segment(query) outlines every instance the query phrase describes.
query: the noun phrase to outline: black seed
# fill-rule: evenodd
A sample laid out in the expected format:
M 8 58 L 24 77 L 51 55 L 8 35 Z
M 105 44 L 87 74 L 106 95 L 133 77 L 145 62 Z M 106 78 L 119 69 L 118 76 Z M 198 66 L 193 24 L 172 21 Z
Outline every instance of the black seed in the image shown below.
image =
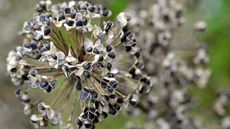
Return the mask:
M 107 69 L 110 71 L 112 67 L 112 64 L 110 63 L 107 64 Z
M 24 80 L 28 80 L 27 74 L 23 74 L 25 75 L 22 75 L 22 79 Z
M 126 33 L 130 30 L 129 29 L 127 25 L 126 26 L 122 28 L 122 30 L 125 34 Z
M 111 52 L 113 48 L 112 47 L 111 45 L 107 45 L 106 47 L 106 51 L 109 52 Z
M 91 122 L 92 121 L 95 119 L 95 115 L 93 113 L 89 112 L 88 114 L 88 118 Z
M 136 58 L 139 58 L 140 57 L 140 53 L 138 52 L 136 52 L 135 55 Z
M 41 13 L 43 10 L 38 4 L 36 7 L 36 12 Z
M 65 65 L 63 65 L 62 68 L 65 72 L 68 72 L 69 70 L 69 68 Z
M 86 100 L 89 96 L 89 92 L 84 89 L 85 90 L 81 91 L 80 97 L 82 100 Z
M 41 13 L 44 11 L 45 11 L 46 7 L 46 5 L 44 4 L 37 4 L 36 7 L 36 12 Z
M 21 89 L 17 89 L 15 92 L 16 97 L 19 97 L 21 94 Z
M 139 62 L 135 62 L 137 63 L 135 64 L 137 68 L 142 69 L 143 68 L 143 64 Z
M 99 62 L 103 61 L 104 59 L 105 58 L 101 55 L 100 54 L 98 61 Z
M 178 119 L 176 122 L 179 124 L 183 123 L 181 122 L 183 121 Z
M 102 63 L 94 63 L 93 66 L 94 70 L 95 69 L 103 68 L 104 67 Z
M 165 81 L 164 83 L 165 87 L 169 87 L 169 85 L 170 85 L 168 81 Z
M 106 117 L 107 119 L 108 115 L 106 112 L 102 112 L 102 116 L 103 115 L 105 119 Z
M 105 29 L 106 33 L 110 30 L 112 26 L 112 22 L 107 22 L 106 25 Z
M 137 80 L 139 80 L 141 77 L 141 75 L 133 74 L 132 77 L 132 79 Z
M 98 96 L 98 93 L 94 91 L 92 91 L 91 94 L 91 101 L 95 102 Z
M 84 26 L 87 25 L 88 21 L 86 18 L 83 18 L 82 21 Z
M 122 98 L 118 98 L 117 101 L 117 103 L 122 104 L 124 103 L 124 100 Z
M 81 117 L 84 119 L 87 119 L 88 117 L 88 112 L 84 113 Z
M 114 99 L 118 96 L 116 94 L 112 94 L 108 97 L 112 98 L 110 99 Z
M 83 26 L 87 25 L 88 20 L 85 18 L 82 19 L 76 22 L 76 26 Z
M 11 68 L 10 72 L 13 73 L 17 72 L 17 68 L 15 67 L 13 68 Z
M 130 52 L 132 49 L 132 47 L 130 46 L 126 46 L 126 52 Z
M 97 54 L 101 53 L 97 50 L 99 49 L 94 48 L 93 53 Z
M 105 82 L 101 82 L 101 86 L 103 89 L 107 88 L 107 83 Z
M 49 85 L 47 81 L 41 81 L 40 83 L 40 87 L 43 88 L 48 87 L 48 85 Z
M 148 79 L 146 77 L 142 77 L 140 80 L 141 83 L 142 81 L 142 83 L 146 81 Z
M 29 49 L 31 48 L 30 44 L 23 44 L 23 47 Z
M 139 88 L 139 93 L 142 94 L 146 93 L 149 89 L 149 87 L 145 85 L 144 84 L 141 88 L 140 90 Z
M 100 103 L 101 102 L 97 101 L 94 103 L 94 106 L 97 110 L 99 107 Z
M 86 50 L 86 52 L 90 53 L 91 51 L 92 53 L 93 49 L 92 47 L 88 47 Z
M 82 90 L 82 85 L 81 80 L 77 80 L 79 81 L 76 83 L 76 88 L 78 91 Z
M 43 56 L 40 54 L 38 54 L 38 56 L 37 54 L 35 58 L 38 60 Z
M 110 86 L 108 86 L 108 92 L 113 93 L 114 91 L 114 89 Z
M 46 35 L 46 36 L 50 34 L 51 33 L 51 29 L 47 26 L 44 28 L 44 35 Z
M 68 7 L 67 6 L 64 10 L 64 11 L 66 14 L 70 14 L 71 13 L 71 9 Z
M 23 58 L 21 56 L 17 55 L 16 56 L 16 61 L 19 61 Z
M 41 15 L 39 18 L 39 19 L 41 22 L 45 22 L 46 20 L 46 16 L 45 15 Z
M 83 123 L 79 118 L 78 120 L 77 118 L 76 123 L 79 127 L 80 129 L 81 127 L 83 124 Z
M 107 75 L 109 78 L 115 78 L 115 74 L 109 72 Z
M 122 43 L 126 41 L 127 39 L 125 35 L 124 34 L 121 38 L 121 40 L 120 40 Z
M 56 82 L 56 80 L 52 80 L 49 82 L 50 86 L 53 86 L 51 87 L 55 86 Z
M 73 19 L 75 19 L 76 13 L 74 12 L 70 14 L 70 17 Z
M 118 84 L 117 81 L 112 81 L 108 84 L 114 89 L 117 89 L 118 88 Z
M 104 95 L 102 96 L 105 101 L 109 101 L 109 97 L 106 95 Z
M 112 108 L 111 108 L 109 112 L 111 115 L 116 115 L 117 111 L 116 109 Z
M 182 10 L 178 10 L 177 12 L 176 10 L 176 18 L 178 18 L 182 17 L 183 11 Z
M 104 33 L 100 32 L 97 36 L 98 39 L 102 39 L 104 35 Z
M 94 12 L 95 11 L 95 7 L 94 6 L 90 6 L 89 8 L 88 6 L 88 10 L 91 12 Z
M 145 82 L 145 84 L 150 85 L 151 83 L 151 82 L 148 78 Z
M 58 21 L 61 21 L 65 19 L 65 17 L 63 13 L 60 13 L 58 19 Z
M 74 25 L 74 21 L 70 20 L 67 20 L 66 23 L 68 26 L 73 26 Z
M 97 117 L 96 116 L 93 122 L 94 123 L 98 123 L 99 121 Z M 96 128 L 95 127 L 95 125 L 93 125 L 92 129 Z
M 124 36 L 128 39 L 130 39 L 131 35 L 130 36 L 131 32 L 130 31 L 126 31 L 125 33 L 124 31 Z
M 83 73 L 83 76 L 86 78 L 90 78 L 91 74 L 90 76 L 90 72 L 85 70 Z
M 85 128 L 90 129 L 94 126 L 92 125 L 94 124 L 88 123 L 86 125 L 85 123 Z
M 91 97 L 95 99 L 98 97 L 98 93 L 94 91 L 91 92 Z
M 109 82 L 109 80 L 105 78 L 103 78 L 103 81 L 107 82 L 108 84 Z
M 46 92 L 49 93 L 51 92 L 53 88 L 49 85 L 50 86 L 45 87 Z
M 129 73 L 132 75 L 134 75 L 136 70 L 136 69 L 132 67 L 132 68 L 129 69 Z
M 88 112 L 89 108 L 88 110 L 88 107 L 85 107 L 83 110 L 84 113 Z M 89 92 L 87 88 L 86 90 L 84 87 L 84 91 L 85 89 L 88 93 Z
M 170 18 L 168 14 L 165 14 L 163 17 L 164 21 L 166 22 L 170 22 Z
M 137 102 L 135 101 L 130 101 L 130 103 L 132 106 L 136 106 Z
M 45 107 L 41 104 L 39 104 L 38 107 L 38 109 L 44 111 L 45 109 Z
M 50 50 L 50 46 L 51 45 L 47 44 L 42 45 L 48 50 Z
M 103 10 L 102 15 L 105 17 L 109 15 L 109 11 L 106 9 L 107 10 Z
M 55 55 L 51 55 L 51 57 L 55 60 L 57 60 L 57 56 Z
M 113 59 L 116 57 L 114 52 L 112 52 L 108 54 L 109 57 Z
M 85 63 L 84 62 L 83 67 L 85 70 L 89 70 L 91 67 L 91 63 Z
M 97 6 L 97 10 L 99 13 L 101 9 L 100 6 Z
M 31 43 L 30 46 L 31 49 L 32 47 L 32 51 L 33 50 L 37 49 L 37 44 L 35 43 Z
M 122 108 L 117 104 L 115 104 L 114 107 L 116 110 L 120 110 Z
M 83 26 L 83 22 L 80 20 L 76 22 L 76 26 Z
M 95 112 L 96 110 L 96 109 L 92 107 L 89 109 L 93 114 Z

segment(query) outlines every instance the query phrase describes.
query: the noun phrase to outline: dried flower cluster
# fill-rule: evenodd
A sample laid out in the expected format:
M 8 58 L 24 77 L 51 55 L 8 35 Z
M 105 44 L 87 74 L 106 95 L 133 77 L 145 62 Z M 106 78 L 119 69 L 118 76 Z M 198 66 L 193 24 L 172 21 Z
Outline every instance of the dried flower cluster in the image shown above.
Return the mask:
M 101 5 L 93 5 L 84 1 L 72 1 L 56 4 L 52 4 L 51 0 L 40 1 L 36 6 L 36 10 L 33 19 L 26 21 L 21 32 L 24 37 L 23 44 L 10 51 L 7 60 L 7 69 L 10 75 L 12 81 L 17 87 L 16 95 L 24 105 L 24 114 L 31 114 L 30 119 L 35 128 L 45 127 L 51 125 L 59 125 L 61 129 L 73 129 L 77 127 L 84 129 L 91 129 L 95 128 L 95 124 L 108 116 L 107 114 L 116 115 L 122 106 L 136 105 L 139 93 L 147 93 L 151 87 L 151 81 L 149 77 L 142 72 L 144 66 L 140 59 L 140 54 L 139 49 L 136 45 L 136 40 L 134 36 L 130 31 L 128 27 L 128 21 L 122 12 L 115 22 L 105 20 L 111 15 L 111 11 Z M 36 97 L 35 101 L 32 97 Z M 37 96 L 40 96 L 39 100 Z
M 221 118 L 222 125 L 223 129 L 229 129 L 230 127 L 230 117 L 227 112 L 228 112 L 227 108 L 230 101 L 230 92 L 228 91 L 223 91 L 225 92 L 220 92 L 218 95 L 216 100 L 213 106 L 213 108 L 217 116 Z
M 179 4 L 179 0 L 173 0 L 169 1 L 165 0 L 159 0 L 152 3 L 153 4 L 148 3 L 148 7 L 144 6 L 142 7 L 133 5 L 124 15 L 130 20 L 130 26 L 136 35 L 137 42 L 142 42 L 141 47 L 144 51 L 143 58 L 146 63 L 145 71 L 152 76 L 153 87 L 150 93 L 141 95 L 140 99 L 143 100 L 138 103 L 136 107 L 130 107 L 127 112 L 132 115 L 140 115 L 145 112 L 146 116 L 146 124 L 139 128 L 179 129 L 204 129 L 201 123 L 195 118 L 189 117 L 186 115 L 186 111 L 193 107 L 192 100 L 188 93 L 188 89 L 190 85 L 196 85 L 202 88 L 206 86 L 208 80 L 210 75 L 210 70 L 206 68 L 206 65 L 209 61 L 209 59 L 206 48 L 198 45 L 197 50 L 193 50 L 189 56 L 187 52 L 184 52 L 182 57 L 177 51 L 171 48 L 172 39 L 177 30 L 182 26 L 185 20 L 183 16 L 183 6 Z M 194 32 L 199 33 L 205 31 L 206 24 L 203 22 L 199 22 L 195 24 Z M 127 127 L 130 129 L 137 129 L 137 125 L 133 126 L 132 125 Z

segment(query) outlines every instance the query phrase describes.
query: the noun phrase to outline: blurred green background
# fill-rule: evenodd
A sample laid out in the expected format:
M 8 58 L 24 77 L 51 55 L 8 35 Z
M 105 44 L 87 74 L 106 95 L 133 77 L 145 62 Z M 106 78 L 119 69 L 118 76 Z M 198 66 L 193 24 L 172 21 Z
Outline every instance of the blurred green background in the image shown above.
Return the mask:
M 209 52 L 211 59 L 210 67 L 212 71 L 212 75 L 207 88 L 202 90 L 194 87 L 190 90 L 194 98 L 198 103 L 197 107 L 192 111 L 190 115 L 195 115 L 199 114 L 207 125 L 212 128 L 216 128 L 216 125 L 220 125 L 220 122 L 213 112 L 212 105 L 216 97 L 216 93 L 223 90 L 230 90 L 230 17 L 230 0 L 200 0 L 201 4 L 199 6 L 189 8 L 186 12 L 187 21 L 207 20 L 208 28 L 205 34 L 202 35 L 203 42 L 207 43 L 209 48 Z M 23 106 L 19 103 L 17 101 L 13 94 L 14 87 L 6 73 L 5 61 L 9 50 L 13 49 L 17 44 L 21 44 L 22 38 L 17 35 L 22 26 L 23 22 L 24 21 L 32 17 L 34 6 L 36 2 L 35 0 L 0 0 L 0 63 L 0 129 L 31 129 L 28 117 L 23 115 Z M 101 124 L 97 125 L 98 129 L 121 129 L 130 118 L 125 116 L 121 115 L 117 117 L 111 117 Z M 121 11 L 125 9 L 132 1 L 122 0 L 102 0 L 100 1 L 90 0 L 97 3 L 103 3 L 109 6 L 113 13 L 112 19 Z

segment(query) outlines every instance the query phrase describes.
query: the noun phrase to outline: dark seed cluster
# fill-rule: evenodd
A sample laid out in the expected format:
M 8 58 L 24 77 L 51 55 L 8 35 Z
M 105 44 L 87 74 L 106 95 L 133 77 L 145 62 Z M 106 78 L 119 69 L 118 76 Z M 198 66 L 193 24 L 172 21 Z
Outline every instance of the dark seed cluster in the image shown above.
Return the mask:
M 141 60 L 140 51 L 136 44 L 136 40 L 133 33 L 129 29 L 129 22 L 123 13 L 119 14 L 115 22 L 104 20 L 112 14 L 107 8 L 101 5 L 93 5 L 84 1 L 72 1 L 54 4 L 49 0 L 41 1 L 36 5 L 34 17 L 30 20 L 25 22 L 21 33 L 24 38 L 23 44 L 10 52 L 7 59 L 7 70 L 11 77 L 13 83 L 18 86 L 16 94 L 25 106 L 24 110 L 25 114 L 31 115 L 31 122 L 35 128 L 40 128 L 52 125 L 59 125 L 61 129 L 75 129 L 73 128 L 91 129 L 95 128 L 95 124 L 101 121 L 109 115 L 117 115 L 122 107 L 126 107 L 130 105 L 135 106 L 139 99 L 139 94 L 149 93 L 152 85 L 150 77 L 143 73 L 144 65 Z M 43 93 L 34 89 L 42 89 Z

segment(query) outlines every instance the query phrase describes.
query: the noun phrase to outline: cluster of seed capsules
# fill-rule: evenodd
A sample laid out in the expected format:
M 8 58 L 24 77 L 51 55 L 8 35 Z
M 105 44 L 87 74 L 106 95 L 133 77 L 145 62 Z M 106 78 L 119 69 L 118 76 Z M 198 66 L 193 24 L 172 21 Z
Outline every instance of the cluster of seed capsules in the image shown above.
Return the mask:
M 77 127 L 84 129 L 91 129 L 95 128 L 95 124 L 110 115 L 116 115 L 122 107 L 137 104 L 139 94 L 148 92 L 152 85 L 150 78 L 143 73 L 144 66 L 140 58 L 140 51 L 136 44 L 134 34 L 129 30 L 127 17 L 125 17 L 123 13 L 119 14 L 115 22 L 105 20 L 111 15 L 111 11 L 101 5 L 93 5 L 84 1 L 72 1 L 54 4 L 49 0 L 45 1 L 40 1 L 36 6 L 36 10 L 33 19 L 26 21 L 20 34 L 24 36 L 23 45 L 9 52 L 7 60 L 7 69 L 12 81 L 17 87 L 16 95 L 25 106 L 24 109 L 25 114 L 31 115 L 31 122 L 35 128 L 45 127 L 51 125 L 59 125 L 61 129 L 73 129 Z M 35 101 L 32 97 L 36 98 Z
M 125 14 L 130 20 L 130 26 L 136 35 L 137 42 L 142 42 L 141 49 L 145 50 L 143 54 L 144 63 L 146 62 L 144 71 L 145 71 L 152 76 L 152 82 L 154 86 L 148 94 L 142 94 L 140 98 L 142 101 L 136 104 L 137 106 L 130 107 L 127 111 L 129 114 L 134 115 L 146 114 L 146 123 L 140 128 L 150 128 L 169 129 L 173 128 L 180 129 L 206 129 L 196 118 L 188 117 L 185 113 L 194 106 L 191 96 L 190 96 L 188 92 L 189 85 L 195 85 L 202 88 L 206 86 L 211 73 L 207 66 L 209 59 L 206 48 L 203 46 L 198 46 L 197 49 L 190 50 L 188 54 L 187 50 L 178 54 L 176 50 L 172 49 L 172 40 L 176 30 L 183 26 L 185 19 L 183 16 L 183 7 L 178 0 L 173 0 L 169 1 L 165 0 L 158 0 L 143 6 L 135 5 L 128 9 Z M 205 31 L 206 24 L 203 22 L 197 22 L 194 27 L 194 33 L 199 33 Z M 135 129 L 136 126 L 129 125 L 127 129 Z
M 213 107 L 214 110 L 216 114 L 220 119 L 221 117 L 221 124 L 223 129 L 229 129 L 230 127 L 230 117 L 228 113 L 228 106 L 230 98 L 230 92 L 228 91 L 223 91 L 217 94 L 217 99 L 216 99 L 214 104 Z

